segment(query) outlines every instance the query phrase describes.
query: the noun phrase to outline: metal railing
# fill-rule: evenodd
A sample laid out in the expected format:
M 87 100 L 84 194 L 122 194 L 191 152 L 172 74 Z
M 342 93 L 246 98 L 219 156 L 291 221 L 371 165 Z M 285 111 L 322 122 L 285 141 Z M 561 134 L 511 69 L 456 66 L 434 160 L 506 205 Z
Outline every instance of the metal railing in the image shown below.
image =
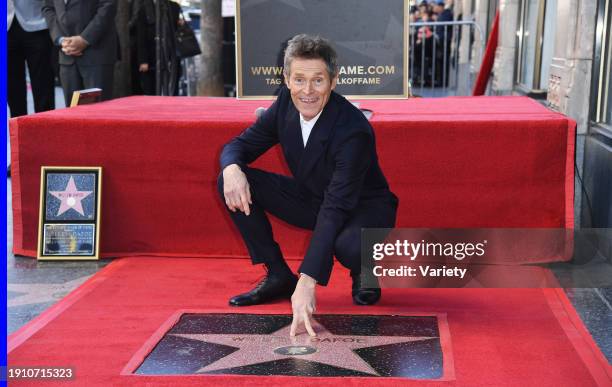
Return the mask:
M 484 50 L 484 37 L 481 27 L 473 21 L 452 21 L 448 22 L 414 22 L 409 25 L 409 77 L 412 94 L 430 97 L 467 94 L 473 82 L 473 72 L 470 65 L 474 56 L 480 60 Z M 461 50 L 460 47 L 467 47 L 467 50 Z M 460 91 L 460 85 L 465 86 Z

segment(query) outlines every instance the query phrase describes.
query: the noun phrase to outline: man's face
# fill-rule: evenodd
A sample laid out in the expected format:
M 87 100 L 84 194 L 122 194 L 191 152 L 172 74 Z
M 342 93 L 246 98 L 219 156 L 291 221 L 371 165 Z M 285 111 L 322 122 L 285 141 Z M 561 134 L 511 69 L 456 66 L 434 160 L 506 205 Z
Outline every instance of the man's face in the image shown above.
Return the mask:
M 294 58 L 291 63 L 289 77 L 285 76 L 285 81 L 290 91 L 292 100 L 297 109 L 307 121 L 314 118 L 324 107 L 329 99 L 331 92 L 336 87 L 336 78 L 330 79 L 325 62 L 321 59 L 308 59 Z

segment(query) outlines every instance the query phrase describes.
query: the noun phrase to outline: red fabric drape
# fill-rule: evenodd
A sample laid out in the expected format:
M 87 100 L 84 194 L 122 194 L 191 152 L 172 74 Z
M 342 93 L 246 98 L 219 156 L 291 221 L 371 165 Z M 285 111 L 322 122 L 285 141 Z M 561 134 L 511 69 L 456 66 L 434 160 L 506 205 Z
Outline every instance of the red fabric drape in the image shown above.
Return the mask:
M 225 211 L 215 187 L 219 171 L 218 158 L 222 145 L 250 124 L 257 106 L 268 106 L 270 101 L 242 101 L 221 98 L 129 97 L 97 104 L 36 114 L 11 120 L 14 253 L 35 256 L 38 226 L 40 166 L 103 166 L 101 249 L 102 256 L 145 254 L 172 256 L 246 256 L 246 250 Z M 573 227 L 573 160 L 575 123 L 564 116 L 550 111 L 527 97 L 453 97 L 444 99 L 377 100 L 361 101 L 361 107 L 372 110 L 380 163 L 400 202 L 397 227 L 561 227 Z M 272 219 L 277 239 L 287 257 L 302 257 L 310 233 Z M 256 162 L 255 166 L 287 174 L 279 149 L 274 149 Z
M 492 29 L 488 40 L 483 58 L 483 62 L 480 69 L 472 94 L 474 96 L 479 96 L 484 95 L 486 88 L 492 69 L 495 57 L 495 53 L 498 43 L 499 17 L 499 11 L 497 11 L 492 27 Z

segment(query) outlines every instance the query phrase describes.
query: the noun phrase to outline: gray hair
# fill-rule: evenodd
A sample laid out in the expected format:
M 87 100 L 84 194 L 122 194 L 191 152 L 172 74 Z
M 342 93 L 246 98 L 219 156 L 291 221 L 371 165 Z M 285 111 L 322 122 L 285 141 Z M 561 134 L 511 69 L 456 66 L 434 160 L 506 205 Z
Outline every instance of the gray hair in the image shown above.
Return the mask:
M 294 58 L 309 59 L 321 59 L 325 62 L 330 79 L 334 79 L 338 73 L 337 56 L 336 52 L 328 40 L 318 36 L 312 36 L 305 34 L 299 34 L 290 39 L 287 44 L 284 57 L 284 73 L 288 78 L 290 75 L 290 66 Z

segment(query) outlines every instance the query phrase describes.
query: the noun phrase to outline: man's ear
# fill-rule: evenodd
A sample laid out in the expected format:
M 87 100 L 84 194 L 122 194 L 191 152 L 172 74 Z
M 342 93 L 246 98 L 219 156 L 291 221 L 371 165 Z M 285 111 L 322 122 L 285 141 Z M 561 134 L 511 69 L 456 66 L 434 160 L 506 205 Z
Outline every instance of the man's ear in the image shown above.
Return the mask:
M 288 88 L 290 89 L 289 79 L 288 75 L 284 72 L 283 71 L 284 80 L 287 87 Z
M 338 79 L 338 75 L 337 75 L 332 79 L 331 88 L 332 90 L 335 89 L 335 88 L 337 84 Z

